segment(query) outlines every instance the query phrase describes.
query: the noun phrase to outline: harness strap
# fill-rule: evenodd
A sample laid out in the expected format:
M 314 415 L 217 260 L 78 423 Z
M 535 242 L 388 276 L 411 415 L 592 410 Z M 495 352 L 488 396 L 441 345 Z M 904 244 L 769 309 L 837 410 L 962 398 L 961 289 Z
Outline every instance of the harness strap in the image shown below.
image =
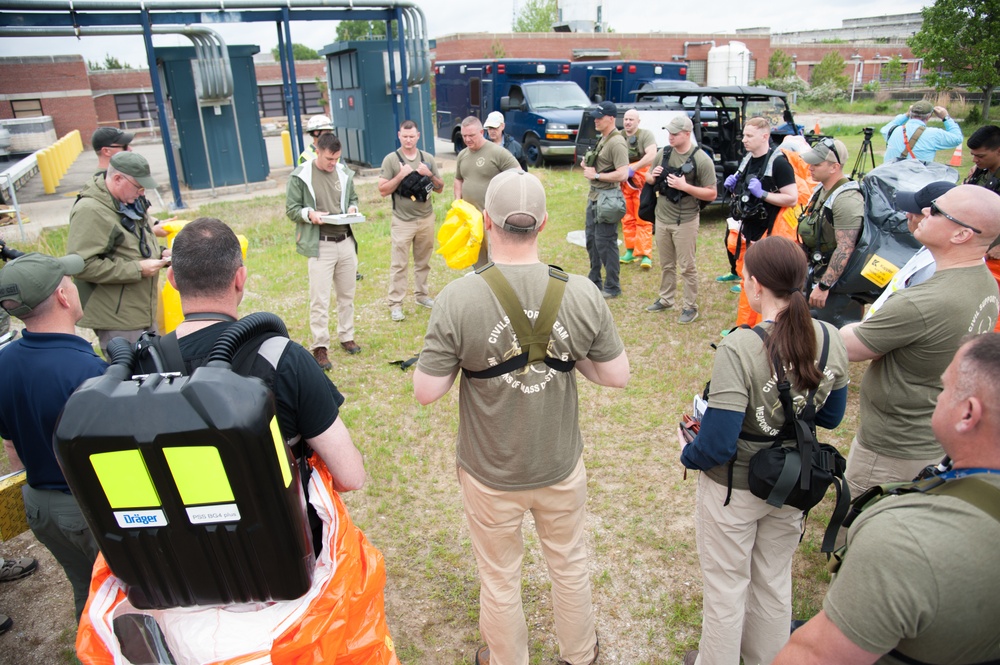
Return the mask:
M 569 372 L 575 367 L 575 361 L 565 361 L 547 356 L 548 345 L 569 276 L 560 269 L 553 266 L 549 266 L 549 279 L 536 322 L 532 325 L 512 287 L 499 269 L 491 270 L 494 266 L 492 262 L 475 272 L 482 276 L 498 300 L 508 319 L 522 353 L 486 370 L 474 371 L 463 368 L 463 375 L 473 378 L 494 378 L 534 363 L 542 363 L 558 371 Z
M 923 125 L 917 129 L 908 141 L 906 131 L 904 124 L 903 129 L 903 134 L 904 146 L 911 159 L 917 159 L 912 148 L 915 146 L 927 125 Z

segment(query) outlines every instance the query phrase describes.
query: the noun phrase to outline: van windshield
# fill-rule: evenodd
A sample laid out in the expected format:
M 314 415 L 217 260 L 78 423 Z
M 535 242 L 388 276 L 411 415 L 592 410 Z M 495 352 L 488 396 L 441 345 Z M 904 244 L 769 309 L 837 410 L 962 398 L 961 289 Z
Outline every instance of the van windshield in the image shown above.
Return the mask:
M 560 82 L 554 81 L 527 84 L 523 85 L 524 93 L 532 108 L 536 110 L 551 109 L 583 109 L 590 106 L 591 102 L 583 91 L 575 82 Z

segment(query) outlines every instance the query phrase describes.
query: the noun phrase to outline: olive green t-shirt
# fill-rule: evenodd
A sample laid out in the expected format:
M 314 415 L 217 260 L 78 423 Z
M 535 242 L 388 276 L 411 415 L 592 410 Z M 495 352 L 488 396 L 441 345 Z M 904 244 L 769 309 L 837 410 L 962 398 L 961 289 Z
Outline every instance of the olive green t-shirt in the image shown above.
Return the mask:
M 848 552 L 822 604 L 827 616 L 851 642 L 868 652 L 885 654 L 893 649 L 925 663 L 979 663 L 1000 659 L 1000 575 L 997 571 L 997 545 L 1000 541 L 1000 523 L 977 508 L 956 497 L 914 493 L 884 499 L 864 512 L 848 531 Z M 974 474 L 974 478 L 1000 488 L 1000 475 Z M 902 665 L 903 661 L 886 654 L 877 661 L 878 665 Z
M 471 476 L 490 487 L 508 492 L 549 486 L 565 479 L 573 471 L 582 452 L 583 442 L 579 428 L 576 371 L 561 372 L 539 363 L 498 377 L 487 379 L 460 377 L 457 461 Z M 430 376 L 447 376 L 460 367 L 479 372 L 520 354 L 520 348 L 501 305 L 484 279 L 474 273 L 449 283 L 436 299 L 417 366 Z M 565 360 L 590 359 L 599 363 L 615 359 L 625 350 L 605 300 L 594 284 L 582 276 L 570 275 L 552 332 L 547 355 Z M 491 269 L 499 269 L 518 296 L 530 321 L 535 322 L 548 282 L 548 267 L 540 263 L 525 265 L 498 265 Z
M 598 173 L 604 173 L 611 172 L 628 165 L 628 147 L 624 139 L 618 131 L 612 131 L 607 138 L 602 138 L 595 149 L 597 153 L 594 167 Z M 591 180 L 588 200 L 597 201 L 599 190 L 608 189 L 620 189 L 621 183 L 609 181 Z
M 668 168 L 680 168 L 694 154 L 694 168 L 693 179 L 689 176 L 685 176 L 686 180 L 699 187 L 716 186 L 716 175 L 714 163 L 710 157 L 696 145 L 692 144 L 689 150 L 683 154 L 672 150 L 668 160 Z M 658 194 L 655 215 L 657 222 L 666 224 L 671 223 L 676 224 L 689 222 L 700 216 L 701 207 L 699 199 L 684 193 L 676 204 L 664 196 Z M 663 158 L 663 148 L 656 153 L 652 164 L 654 168 L 662 164 Z
M 639 161 L 645 154 L 647 147 L 656 145 L 654 135 L 648 130 L 639 128 L 634 135 L 630 137 L 626 134 L 624 129 L 620 130 L 621 136 L 625 139 L 628 151 L 628 156 L 630 164 Z
M 712 374 L 708 404 L 712 408 L 743 413 L 744 417 L 742 430 L 753 435 L 773 437 L 779 433 L 785 422 L 784 412 L 780 404 L 776 376 L 772 369 L 762 340 L 753 330 L 738 328 L 724 338 L 717 348 Z M 812 320 L 816 339 L 816 360 L 820 358 L 822 346 L 822 328 L 826 329 L 830 344 L 824 372 L 814 400 L 816 411 L 821 409 L 831 392 L 848 385 L 848 359 L 846 349 L 836 328 L 830 324 Z M 737 442 L 737 459 L 733 467 L 733 487 L 737 489 L 749 489 L 747 477 L 749 460 L 757 450 L 769 447 L 771 443 L 749 442 L 739 438 Z M 800 413 L 805 406 L 805 397 L 809 392 L 794 389 L 794 375 L 786 366 L 787 377 L 793 384 L 791 392 L 793 402 Z M 704 472 L 719 484 L 727 484 L 728 463 Z M 770 333 L 774 325 L 764 321 L 761 326 Z
M 906 459 L 929 459 L 942 456 L 943 452 L 931 429 L 931 418 L 938 394 L 942 391 L 941 375 L 953 358 L 965 335 L 992 332 L 1000 307 L 997 284 L 984 263 L 974 267 L 939 270 L 927 281 L 896 292 L 869 318 L 854 329 L 856 337 L 873 352 L 882 355 L 870 364 L 863 377 L 860 389 L 860 417 L 857 438 L 866 448 L 891 457 Z
M 330 215 L 346 213 L 346 209 L 342 209 L 342 185 L 337 171 L 325 172 L 318 168 L 314 159 L 308 167 L 313 169 L 312 178 L 312 184 L 316 199 L 316 209 L 320 211 L 327 211 Z M 342 235 L 350 230 L 349 225 L 323 223 L 319 232 L 324 235 Z
M 400 150 L 388 154 L 384 159 L 381 166 L 380 178 L 390 180 L 398 174 L 401 168 L 399 156 L 402 154 L 408 165 L 416 171 L 421 162 L 426 163 L 435 177 L 441 177 L 433 156 L 418 150 L 416 158 L 412 160 L 407 159 L 404 153 Z M 395 192 L 391 195 L 394 205 L 393 215 L 403 221 L 413 221 L 425 218 L 433 213 L 433 203 L 430 196 L 423 202 L 415 201 L 408 197 L 399 196 Z
M 486 192 L 492 178 L 501 172 L 512 169 L 520 169 L 518 162 L 506 149 L 487 140 L 480 149 L 474 152 L 467 147 L 459 153 L 456 163 L 456 179 L 462 181 L 462 199 L 474 205 L 480 211 L 484 210 Z

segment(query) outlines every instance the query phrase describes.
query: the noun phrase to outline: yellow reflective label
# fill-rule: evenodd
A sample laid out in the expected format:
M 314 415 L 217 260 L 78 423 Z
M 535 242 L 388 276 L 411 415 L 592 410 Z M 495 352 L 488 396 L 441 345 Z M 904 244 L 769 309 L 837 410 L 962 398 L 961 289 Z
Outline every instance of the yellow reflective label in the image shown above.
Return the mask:
M 866 264 L 860 274 L 879 287 L 885 287 L 889 282 L 894 274 L 899 271 L 899 267 L 877 255 L 873 255 Z
M 141 454 L 137 449 L 92 454 L 90 461 L 112 509 L 155 507 L 161 505 L 158 495 Z
M 276 416 L 273 416 L 270 424 L 270 428 L 274 442 L 278 461 L 285 487 L 289 487 L 292 479 L 288 461 L 288 456 L 285 451 L 285 443 L 278 426 Z
M 230 483 L 217 448 L 213 446 L 165 447 L 163 452 L 184 505 L 193 505 L 235 501 Z

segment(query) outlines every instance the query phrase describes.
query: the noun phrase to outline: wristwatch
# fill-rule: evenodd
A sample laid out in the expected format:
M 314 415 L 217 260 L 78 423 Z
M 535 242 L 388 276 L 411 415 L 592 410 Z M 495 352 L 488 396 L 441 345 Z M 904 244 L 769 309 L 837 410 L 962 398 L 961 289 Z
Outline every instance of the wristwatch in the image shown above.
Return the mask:
M 597 181 L 599 180 L 600 173 L 599 172 L 595 172 L 594 180 Z
M 816 287 L 820 290 L 825 292 L 830 290 L 831 286 L 821 282 L 817 282 Z

